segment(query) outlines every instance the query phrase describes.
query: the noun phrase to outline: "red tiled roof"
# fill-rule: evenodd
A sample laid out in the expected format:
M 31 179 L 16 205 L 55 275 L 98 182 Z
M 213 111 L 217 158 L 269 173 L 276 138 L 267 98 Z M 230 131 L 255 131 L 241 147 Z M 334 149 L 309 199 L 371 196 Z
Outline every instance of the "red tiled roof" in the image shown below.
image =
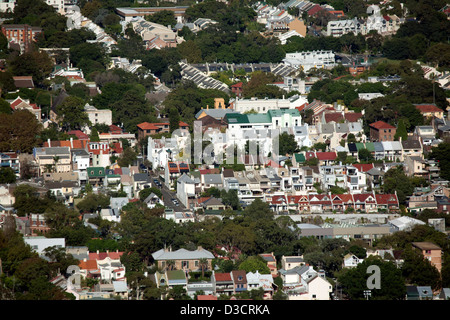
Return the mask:
M 137 127 L 143 130 L 158 130 L 159 128 L 159 126 L 157 126 L 153 123 L 143 122 L 145 123 L 141 123 L 137 125 Z
M 328 195 L 322 194 L 310 194 L 309 197 L 309 202 L 312 204 L 331 204 L 331 201 Z M 318 200 L 313 200 L 315 198 Z
M 300 112 L 307 106 L 307 103 L 305 103 L 300 106 L 295 108 Z
M 67 147 L 75 149 L 85 149 L 89 141 L 87 140 L 71 140 L 73 141 L 67 140 L 62 140 L 58 141 L 50 141 L 50 146 L 53 147 Z M 42 145 L 45 147 L 49 147 L 48 141 L 47 141 Z M 73 148 L 72 146 L 73 144 Z
M 416 103 L 415 107 L 422 113 L 431 112 L 443 112 L 443 110 L 435 105 L 434 104 L 430 104 L 418 105 Z
M 281 204 L 286 203 L 286 197 L 283 195 L 279 195 L 281 196 L 273 196 L 272 199 L 271 203 L 274 204 Z
M 80 140 L 89 140 L 89 136 L 81 131 L 82 130 L 72 130 L 67 132 L 68 135 L 74 135 Z
M 231 274 L 229 273 L 215 273 L 215 276 L 216 282 L 221 281 L 232 281 Z
M 365 193 L 367 194 L 355 194 L 353 195 L 355 203 L 356 202 L 370 202 L 375 203 L 376 200 L 375 199 L 374 195 L 370 193 Z M 374 200 L 371 201 L 367 199 L 370 197 L 372 197 Z
M 242 88 L 243 84 L 242 82 L 239 82 L 230 86 L 233 88 L 234 87 L 238 88 Z
M 89 259 L 92 260 L 103 260 L 108 257 L 112 259 L 117 260 L 123 255 L 123 252 L 101 252 L 97 253 L 89 253 Z
M 358 112 L 360 113 L 353 112 L 349 112 L 344 114 L 345 119 L 350 122 L 356 122 L 361 118 L 363 117 L 362 113 Z
M 300 203 L 309 203 L 308 197 L 303 195 L 298 195 L 300 196 L 288 196 L 288 203 L 295 203 L 293 204 Z
M 96 260 L 92 260 L 90 259 L 85 261 L 83 260 L 80 261 L 79 264 L 80 269 L 89 270 L 96 270 L 98 269 L 97 262 Z
M 356 167 L 358 170 L 358 171 L 362 172 L 366 172 L 370 170 L 375 167 L 374 166 L 372 162 L 371 164 L 353 164 L 352 166 Z
M 334 113 L 325 113 L 324 118 L 325 116 L 325 122 L 328 123 L 333 121 L 334 122 L 338 122 L 344 118 L 342 114 L 343 113 L 336 112 L 332 112 Z
M 395 127 L 383 121 L 378 121 L 376 122 L 369 125 L 369 126 L 378 129 L 395 129 Z
M 377 203 L 378 204 L 398 204 L 398 200 L 396 195 L 394 194 L 377 194 L 375 195 Z
M 321 6 L 317 4 L 309 10 L 307 11 L 308 15 L 313 15 L 322 10 L 323 10 L 325 9 L 321 7 Z

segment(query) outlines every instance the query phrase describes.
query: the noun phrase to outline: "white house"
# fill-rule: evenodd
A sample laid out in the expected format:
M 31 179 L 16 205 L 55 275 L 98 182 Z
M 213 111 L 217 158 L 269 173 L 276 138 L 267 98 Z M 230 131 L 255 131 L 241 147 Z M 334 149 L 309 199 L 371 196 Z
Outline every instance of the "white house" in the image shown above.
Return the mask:
M 300 300 L 330 300 L 330 294 L 332 291 L 332 286 L 327 280 L 320 276 L 317 275 L 313 277 L 306 280 L 307 286 L 307 293 L 300 295 Z
M 274 287 L 273 276 L 270 274 L 260 274 L 257 270 L 255 273 L 251 272 L 246 273 L 247 283 L 247 290 L 256 290 L 263 287 L 264 293 L 263 299 L 271 299 L 273 295 L 274 291 Z
M 319 50 L 315 51 L 307 51 L 291 53 L 287 53 L 283 61 L 284 64 L 292 66 L 296 68 L 302 67 L 305 72 L 312 68 L 324 69 L 325 68 L 331 68 L 336 65 L 335 58 L 335 54 L 330 50 Z
M 359 264 L 363 262 L 364 259 L 361 259 L 356 256 L 356 255 L 350 253 L 345 256 L 344 257 L 343 267 L 346 268 L 351 268 L 355 267 Z
M 185 173 L 183 173 L 177 180 L 177 197 L 185 207 L 189 209 L 189 201 L 187 200 L 195 198 L 196 193 L 195 192 L 195 187 L 196 183 L 194 179 L 189 176 Z
M 24 237 L 24 242 L 29 245 L 30 245 L 31 249 L 36 252 L 40 255 L 43 255 L 45 249 L 51 247 L 55 246 L 58 248 L 65 248 L 65 239 L 63 238 L 48 238 L 41 236 L 34 236 L 30 237 Z

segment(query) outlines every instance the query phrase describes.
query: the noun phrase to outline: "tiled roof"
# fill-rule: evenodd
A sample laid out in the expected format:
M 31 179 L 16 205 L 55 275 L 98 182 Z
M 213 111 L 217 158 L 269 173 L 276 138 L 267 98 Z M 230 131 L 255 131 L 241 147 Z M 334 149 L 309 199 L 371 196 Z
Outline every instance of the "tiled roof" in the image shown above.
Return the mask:
M 215 273 L 215 278 L 216 282 L 231 281 L 232 281 L 231 274 L 229 273 Z
M 429 112 L 443 112 L 443 110 L 435 105 L 433 104 L 416 104 L 414 105 L 420 112 L 424 113 Z
M 355 167 L 359 170 L 358 171 L 362 172 L 366 172 L 373 168 L 374 167 L 373 163 L 369 164 L 360 164 L 359 163 L 351 165 Z
M 97 261 L 89 259 L 90 260 L 83 261 L 85 260 L 80 261 L 79 264 L 80 269 L 90 270 L 94 270 L 98 269 Z
M 395 129 L 395 127 L 383 121 L 378 121 L 376 122 L 369 125 L 369 126 L 378 129 Z

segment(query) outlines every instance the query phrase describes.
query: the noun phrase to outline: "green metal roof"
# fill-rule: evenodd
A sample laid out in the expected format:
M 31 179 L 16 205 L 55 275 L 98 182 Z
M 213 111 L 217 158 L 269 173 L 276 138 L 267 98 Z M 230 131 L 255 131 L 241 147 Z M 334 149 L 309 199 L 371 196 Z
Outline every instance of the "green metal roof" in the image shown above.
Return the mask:
M 296 162 L 305 162 L 306 160 L 305 156 L 303 156 L 305 155 L 301 153 L 297 153 L 295 154 L 294 154 Z
M 103 167 L 88 167 L 87 169 L 88 177 L 105 177 L 105 168 Z
M 358 151 L 365 148 L 364 143 L 355 143 L 356 146 Z
M 373 152 L 375 151 L 375 148 L 373 142 L 367 142 L 369 143 L 365 143 L 365 146 L 368 151 Z

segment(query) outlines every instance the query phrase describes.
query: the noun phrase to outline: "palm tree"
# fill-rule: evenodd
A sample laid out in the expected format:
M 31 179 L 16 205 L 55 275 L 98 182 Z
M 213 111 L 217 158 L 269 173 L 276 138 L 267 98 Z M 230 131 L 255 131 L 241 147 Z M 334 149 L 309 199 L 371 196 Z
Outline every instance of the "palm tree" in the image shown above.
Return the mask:
M 204 276 L 204 271 L 207 270 L 209 263 L 208 264 L 208 259 L 206 258 L 200 258 L 199 261 L 199 265 L 202 271 L 202 279 Z

